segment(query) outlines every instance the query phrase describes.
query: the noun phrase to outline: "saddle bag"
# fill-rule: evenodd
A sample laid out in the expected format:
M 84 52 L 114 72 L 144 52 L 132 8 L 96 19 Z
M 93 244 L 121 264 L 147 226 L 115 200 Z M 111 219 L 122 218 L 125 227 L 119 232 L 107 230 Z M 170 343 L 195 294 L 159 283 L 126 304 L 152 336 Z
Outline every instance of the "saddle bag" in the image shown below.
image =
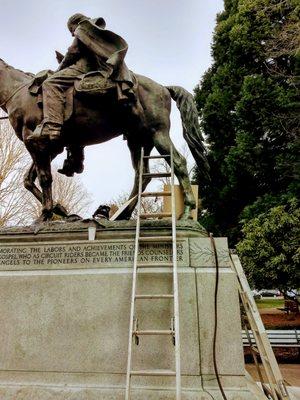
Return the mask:
M 75 89 L 76 95 L 83 96 L 102 96 L 116 89 L 117 84 L 110 79 L 106 78 L 98 71 L 94 71 L 84 75 L 82 79 L 76 80 L 74 85 Z

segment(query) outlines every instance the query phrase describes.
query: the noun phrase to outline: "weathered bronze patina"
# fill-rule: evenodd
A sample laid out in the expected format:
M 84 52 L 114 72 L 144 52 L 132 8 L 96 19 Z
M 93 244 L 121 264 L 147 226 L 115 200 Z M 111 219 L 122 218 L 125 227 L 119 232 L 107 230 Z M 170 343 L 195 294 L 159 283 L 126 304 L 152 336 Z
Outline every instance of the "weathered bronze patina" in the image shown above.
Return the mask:
M 59 204 L 53 205 L 52 189 L 51 161 L 66 147 L 69 153 L 61 172 L 69 176 L 83 171 L 84 146 L 102 143 L 123 134 L 130 150 L 135 174 L 135 178 L 130 198 L 134 197 L 138 190 L 138 174 L 141 147 L 145 148 L 145 155 L 149 155 L 154 147 L 161 154 L 169 154 L 171 145 L 173 148 L 175 173 L 184 192 L 185 210 L 182 218 L 188 218 L 195 204 L 184 157 L 176 150 L 169 137 L 171 98 L 175 100 L 180 111 L 183 123 L 183 134 L 197 163 L 203 172 L 207 171 L 207 166 L 203 141 L 198 123 L 197 111 L 192 95 L 184 89 L 177 86 L 165 87 L 148 78 L 129 71 L 124 61 L 128 46 L 125 40 L 118 35 L 105 29 L 105 21 L 101 18 L 91 19 L 81 14 L 76 14 L 69 19 L 68 27 L 75 40 L 64 57 L 58 54 L 60 64 L 57 72 L 45 71 L 35 76 L 13 68 L 0 59 L 0 107 L 9 114 L 9 119 L 19 139 L 23 141 L 32 158 L 33 162 L 25 176 L 24 185 L 43 205 L 41 220 L 49 220 L 54 213 L 67 217 L 66 210 Z M 128 218 L 136 205 L 133 201 L 120 218 Z M 146 177 L 143 182 L 143 191 L 151 179 Z M 37 177 L 41 190 L 34 184 Z M 149 170 L 147 161 L 144 170 Z

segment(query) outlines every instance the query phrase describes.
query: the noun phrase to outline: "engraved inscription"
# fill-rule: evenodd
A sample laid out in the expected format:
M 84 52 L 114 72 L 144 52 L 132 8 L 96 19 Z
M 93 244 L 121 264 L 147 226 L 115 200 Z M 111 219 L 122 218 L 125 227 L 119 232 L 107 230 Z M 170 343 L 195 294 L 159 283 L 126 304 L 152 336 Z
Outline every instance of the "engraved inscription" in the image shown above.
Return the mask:
M 43 268 L 82 268 L 88 266 L 99 268 L 109 266 L 132 266 L 134 254 L 134 241 L 95 241 L 91 242 L 73 243 L 71 242 L 59 244 L 52 243 L 10 245 L 0 246 L 0 270 L 34 269 Z M 140 262 L 156 264 L 172 261 L 172 250 L 171 243 L 163 243 L 140 244 L 139 258 Z M 188 265 L 188 248 L 186 240 L 181 240 L 177 245 L 177 259 L 179 265 Z

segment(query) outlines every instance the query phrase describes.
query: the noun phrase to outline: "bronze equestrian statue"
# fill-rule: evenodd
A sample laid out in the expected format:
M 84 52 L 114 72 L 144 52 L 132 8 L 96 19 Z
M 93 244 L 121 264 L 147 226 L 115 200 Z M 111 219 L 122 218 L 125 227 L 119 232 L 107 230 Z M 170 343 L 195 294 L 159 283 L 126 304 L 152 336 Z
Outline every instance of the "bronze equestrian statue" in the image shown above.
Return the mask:
M 75 39 L 64 58 L 60 57 L 60 66 L 56 72 L 46 71 L 35 76 L 13 68 L 0 59 L 0 106 L 8 115 L 16 134 L 24 143 L 32 158 L 33 162 L 25 176 L 24 185 L 43 205 L 40 220 L 45 221 L 51 219 L 53 213 L 67 217 L 67 212 L 60 204 L 53 205 L 52 188 L 51 161 L 66 147 L 68 151 L 68 157 L 61 172 L 69 176 L 83 171 L 83 152 L 85 146 L 104 142 L 123 134 L 130 151 L 135 174 L 134 184 L 129 198 L 135 197 L 138 191 L 138 176 L 141 148 L 144 147 L 145 155 L 149 155 L 154 147 L 161 154 L 169 154 L 172 145 L 174 157 L 174 171 L 183 189 L 185 209 L 182 218 L 189 218 L 191 210 L 195 207 L 195 200 L 193 195 L 184 157 L 176 150 L 169 136 L 170 122 L 171 98 L 175 100 L 180 111 L 183 124 L 183 135 L 202 173 L 207 175 L 208 169 L 203 141 L 198 122 L 197 110 L 192 95 L 184 89 L 177 86 L 165 87 L 148 78 L 129 71 L 124 60 L 128 47 L 126 41 L 118 35 L 106 29 L 103 18 L 91 19 L 81 14 L 76 14 L 68 20 L 68 28 Z M 120 218 L 129 218 L 136 204 L 133 201 Z M 151 179 L 145 178 L 143 184 L 143 191 Z M 37 177 L 42 191 L 34 183 Z M 145 171 L 149 163 L 145 160 Z

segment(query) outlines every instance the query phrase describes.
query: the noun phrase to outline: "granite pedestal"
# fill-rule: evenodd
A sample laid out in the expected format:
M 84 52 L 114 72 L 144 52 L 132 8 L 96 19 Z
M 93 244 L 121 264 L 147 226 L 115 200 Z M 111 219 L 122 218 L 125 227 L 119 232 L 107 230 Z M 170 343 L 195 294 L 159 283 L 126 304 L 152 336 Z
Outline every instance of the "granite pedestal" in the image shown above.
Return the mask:
M 88 223 L 49 223 L 39 228 L 12 228 L 0 231 L 0 399 L 5 400 L 93 400 L 124 399 L 134 241 L 134 222 L 115 223 L 105 222 L 103 227 L 98 226 L 95 241 L 88 241 Z M 195 400 L 222 399 L 213 368 L 214 295 L 216 272 L 210 241 L 199 225 L 193 222 L 182 223 L 178 222 L 178 246 L 180 321 L 183 400 Z M 220 270 L 220 280 L 218 298 L 217 362 L 222 384 L 229 400 L 250 400 L 259 399 L 250 390 L 245 377 L 238 295 L 235 276 L 230 268 L 227 240 L 223 238 L 216 238 Z M 173 368 L 173 346 L 170 337 L 141 337 L 139 346 L 134 346 L 134 369 L 168 368 Z M 134 377 L 133 382 L 132 400 L 175 400 L 174 388 L 175 384 L 173 377 Z M 140 300 L 138 305 L 139 329 L 169 329 L 172 307 L 172 301 L 164 299 L 154 301 Z M 170 293 L 172 289 L 171 269 L 156 267 L 155 271 L 142 271 L 138 286 L 139 293 Z M 141 260 L 146 263 L 157 263 L 171 260 L 171 244 L 160 242 L 141 246 Z M 170 231 L 170 221 L 159 221 L 151 224 L 143 223 L 141 231 L 148 235 L 168 235 Z

